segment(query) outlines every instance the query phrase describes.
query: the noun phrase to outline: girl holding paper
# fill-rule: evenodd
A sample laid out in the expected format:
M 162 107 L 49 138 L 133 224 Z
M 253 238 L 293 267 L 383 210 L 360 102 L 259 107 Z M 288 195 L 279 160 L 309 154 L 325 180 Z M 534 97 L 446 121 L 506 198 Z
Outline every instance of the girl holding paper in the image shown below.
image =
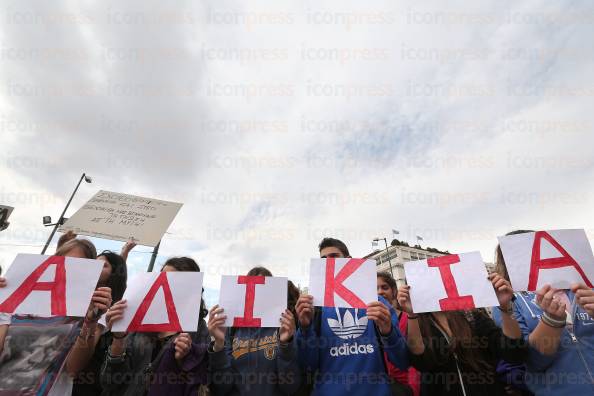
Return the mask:
M 523 379 L 528 388 L 537 396 L 553 395 L 557 396 L 594 394 L 594 319 L 590 304 L 594 299 L 594 292 L 583 285 L 573 284 L 571 290 L 558 290 L 546 285 L 535 292 L 516 292 L 513 307 L 514 316 L 518 319 L 523 336 L 531 345 Z M 496 248 L 496 272 L 507 280 L 510 280 L 501 247 Z M 501 312 L 494 311 L 494 320 L 501 326 Z M 512 235 L 531 231 L 514 231 L 506 235 Z
M 105 311 L 111 302 L 111 289 L 103 284 L 110 276 L 102 274 L 97 288 L 92 297 L 86 319 L 81 321 L 77 318 L 59 317 L 44 318 L 30 315 L 25 316 L 19 315 L 12 316 L 12 327 L 8 332 L 8 336 L 15 338 L 7 348 L 10 348 L 10 356 L 3 356 L 9 362 L 5 366 L 21 368 L 19 372 L 2 372 L 2 377 L 10 378 L 8 387 L 1 387 L 5 391 L 17 390 L 33 392 L 38 395 L 61 396 L 70 395 L 72 391 L 72 372 L 67 369 L 66 364 L 62 365 L 66 358 L 83 362 L 91 354 L 95 346 L 94 342 L 90 342 L 90 337 L 83 340 L 83 334 L 95 334 L 95 322 L 86 320 L 90 314 Z M 91 259 L 97 259 L 96 247 L 87 239 L 71 239 L 60 245 L 54 256 L 60 256 Z M 29 356 L 37 356 L 43 359 L 39 362 L 32 362 Z M 31 377 L 30 373 L 41 373 L 43 377 L 39 378 Z M 6 286 L 6 279 L 1 279 L 0 287 Z M 35 339 L 30 339 L 32 334 L 41 334 Z M 84 348 L 77 347 L 82 342 L 86 343 Z M 47 363 L 47 367 L 42 370 L 38 369 Z
M 399 305 L 396 297 L 398 291 L 396 282 L 392 275 L 386 272 L 377 272 L 377 291 L 378 295 L 384 297 L 394 308 L 397 314 L 400 332 L 405 337 L 407 333 L 408 323 L 408 314 L 402 311 Z M 418 372 L 412 367 L 406 370 L 400 370 L 390 362 L 385 354 L 384 360 L 388 369 L 389 375 L 398 383 L 407 388 L 408 394 L 418 396 L 420 392 L 420 388 Z
M 528 352 L 527 343 L 522 339 L 519 326 L 511 314 L 511 302 L 513 294 L 510 284 L 498 275 L 491 275 L 490 279 L 496 292 L 504 319 L 503 330 L 499 329 L 484 310 L 477 309 L 469 311 L 453 311 L 418 314 L 413 313 L 409 295 L 410 286 L 404 286 L 399 289 L 397 299 L 403 310 L 408 313 L 408 330 L 407 341 L 411 355 L 411 364 L 421 372 L 421 395 L 468 396 L 472 395 L 497 396 L 505 394 L 504 385 L 497 381 L 495 368 L 498 361 L 504 359 L 513 363 L 520 363 L 525 360 Z
M 112 339 L 101 368 L 101 385 L 105 396 L 166 396 L 196 394 L 201 386 L 207 383 L 207 366 L 206 351 L 208 344 L 208 332 L 204 319 L 208 312 L 201 297 L 199 321 L 198 330 L 194 333 L 174 333 L 170 332 L 150 333 L 135 333 L 128 336 L 126 333 L 113 333 Z M 186 257 L 171 258 L 162 266 L 162 271 L 201 271 L 198 265 L 193 259 Z M 114 322 L 122 319 L 127 306 L 125 300 L 121 300 L 110 308 L 107 314 L 107 324 L 110 329 Z
M 294 337 L 296 329 L 296 322 L 294 314 L 288 308 L 282 313 L 279 321 L 280 327 L 276 328 L 233 328 L 227 329 L 223 327 L 226 317 L 223 309 L 216 305 L 210 311 L 208 327 L 213 341 L 208 348 L 211 368 L 212 380 L 210 388 L 213 395 L 256 395 L 260 396 L 291 395 L 299 391 L 301 384 L 301 372 L 298 365 Z M 256 267 L 248 272 L 247 276 L 273 276 L 268 269 L 261 267 Z M 294 306 L 297 296 L 289 294 L 289 306 Z
M 102 391 L 99 381 L 100 368 L 108 347 L 111 342 L 111 333 L 106 331 L 105 322 L 99 323 L 99 318 L 93 320 L 86 318 L 86 327 L 92 326 L 95 330 L 88 328 L 82 330 L 66 361 L 65 366 L 70 375 L 74 377 L 73 396 L 99 396 Z M 120 301 L 126 288 L 127 276 L 127 268 L 125 259 L 122 255 L 109 251 L 104 251 L 96 258 L 104 262 L 100 283 L 110 288 L 112 301 Z M 131 248 L 128 242 L 123 248 L 122 254 Z M 74 352 L 81 349 L 81 353 Z

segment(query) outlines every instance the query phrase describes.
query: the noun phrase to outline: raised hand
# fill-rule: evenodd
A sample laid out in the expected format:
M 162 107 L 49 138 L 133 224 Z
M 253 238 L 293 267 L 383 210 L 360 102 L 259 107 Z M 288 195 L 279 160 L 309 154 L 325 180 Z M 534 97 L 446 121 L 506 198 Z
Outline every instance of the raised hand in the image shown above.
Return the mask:
M 227 317 L 224 313 L 224 310 L 217 305 L 214 305 L 209 314 L 209 318 L 208 325 L 209 334 L 214 338 L 214 344 L 213 348 L 215 352 L 221 351 L 224 347 L 226 328 L 224 326 L 225 321 Z
M 513 290 L 509 281 L 508 281 L 500 275 L 496 273 L 491 273 L 488 278 L 491 282 L 496 293 L 501 309 L 508 310 L 512 308 L 511 304 L 513 297 Z
M 191 336 L 187 333 L 181 333 L 175 338 L 174 342 L 175 354 L 175 359 L 179 361 L 183 360 L 187 355 L 191 349 L 192 343 Z
M 281 325 L 279 331 L 279 338 L 280 342 L 285 344 L 291 341 L 295 333 L 296 329 L 296 325 L 294 316 L 290 310 L 286 309 L 281 315 L 280 321 Z
M 368 304 L 366 314 L 369 320 L 371 320 L 375 322 L 381 335 L 386 336 L 390 334 L 392 330 L 391 316 L 390 311 L 382 302 L 378 301 L 374 301 Z
M 107 287 L 98 287 L 94 292 L 88 309 L 86 318 L 89 320 L 94 321 L 98 320 L 100 316 L 104 313 L 110 308 L 112 301 L 111 292 L 111 288 Z
M 122 319 L 124 315 L 124 313 L 127 308 L 127 304 L 126 300 L 121 300 L 112 305 L 108 310 L 106 314 L 106 321 L 107 327 L 110 331 L 114 323 Z M 126 333 L 114 333 L 114 335 L 118 336 L 122 336 Z
M 134 238 L 130 237 L 123 246 L 120 254 L 124 259 L 126 261 L 128 257 L 129 252 L 135 247 L 137 246 L 137 244 Z
M 547 313 L 550 317 L 556 320 L 563 321 L 566 319 L 566 308 L 565 303 L 561 302 L 555 295 L 558 290 L 553 288 L 549 285 L 545 285 L 535 293 L 536 295 L 536 301 L 543 311 Z
M 57 248 L 59 248 L 64 244 L 69 241 L 74 239 L 78 236 L 71 230 L 69 230 L 59 238 L 57 245 Z
M 303 295 L 299 297 L 296 306 L 296 311 L 299 323 L 301 328 L 307 328 L 311 323 L 313 319 L 314 313 L 313 297 L 310 295 Z
M 402 310 L 408 314 L 412 314 L 413 312 L 412 305 L 410 299 L 410 286 L 406 285 L 402 285 L 398 290 L 397 296 L 397 300 Z
M 594 291 L 590 288 L 583 284 L 572 284 L 571 289 L 575 294 L 575 300 L 590 316 L 594 318 Z

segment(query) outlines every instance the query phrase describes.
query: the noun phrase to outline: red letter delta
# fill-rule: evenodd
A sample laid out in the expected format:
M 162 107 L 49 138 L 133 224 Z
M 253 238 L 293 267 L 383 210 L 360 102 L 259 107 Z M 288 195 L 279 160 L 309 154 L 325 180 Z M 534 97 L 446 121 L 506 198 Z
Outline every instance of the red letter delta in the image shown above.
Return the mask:
M 181 332 L 182 330 L 177 313 L 166 274 L 166 272 L 161 272 L 153 284 L 137 310 L 127 329 L 128 332 L 134 331 L 141 332 L 157 332 L 172 331 Z M 154 324 L 141 324 L 159 288 L 163 288 L 163 291 L 168 319 L 168 323 Z
M 475 307 L 472 295 L 462 296 L 459 295 L 456 283 L 451 271 L 450 265 L 461 262 L 458 255 L 450 255 L 436 258 L 431 258 L 427 260 L 429 267 L 438 267 L 448 297 L 439 300 L 440 308 L 445 311 L 450 310 L 457 310 L 472 309 Z

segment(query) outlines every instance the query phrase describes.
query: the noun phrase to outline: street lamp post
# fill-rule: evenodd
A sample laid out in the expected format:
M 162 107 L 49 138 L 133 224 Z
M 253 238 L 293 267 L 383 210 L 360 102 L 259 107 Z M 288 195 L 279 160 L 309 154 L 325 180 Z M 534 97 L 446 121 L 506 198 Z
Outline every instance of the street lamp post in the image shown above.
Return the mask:
M 151 258 L 147 272 L 152 272 L 154 267 L 155 261 L 157 257 L 161 241 L 161 239 L 154 248 L 152 253 Z
M 41 253 L 41 254 L 45 254 L 46 251 L 59 225 L 63 224 L 65 214 L 70 204 L 80 185 L 84 179 L 86 183 L 91 183 L 92 181 L 91 177 L 83 173 L 64 209 L 58 220 L 55 224 L 53 229 Z
M 390 255 L 389 253 L 387 241 L 387 238 L 376 238 L 372 241 L 378 242 L 382 239 L 385 243 L 385 250 L 388 258 L 389 264 L 390 273 L 394 278 L 393 272 Z

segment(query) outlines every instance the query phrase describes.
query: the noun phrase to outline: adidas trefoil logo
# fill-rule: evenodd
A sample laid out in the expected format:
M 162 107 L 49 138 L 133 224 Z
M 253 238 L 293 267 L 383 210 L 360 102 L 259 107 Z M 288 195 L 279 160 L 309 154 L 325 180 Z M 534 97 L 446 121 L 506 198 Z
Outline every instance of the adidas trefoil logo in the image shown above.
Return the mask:
M 328 325 L 337 336 L 344 340 L 359 338 L 365 331 L 368 324 L 368 316 L 358 317 L 358 309 L 355 309 L 355 318 L 351 313 L 350 309 L 346 310 L 342 318 L 341 319 L 340 313 L 338 308 L 335 308 L 337 316 L 337 319 L 328 318 L 327 321 Z

